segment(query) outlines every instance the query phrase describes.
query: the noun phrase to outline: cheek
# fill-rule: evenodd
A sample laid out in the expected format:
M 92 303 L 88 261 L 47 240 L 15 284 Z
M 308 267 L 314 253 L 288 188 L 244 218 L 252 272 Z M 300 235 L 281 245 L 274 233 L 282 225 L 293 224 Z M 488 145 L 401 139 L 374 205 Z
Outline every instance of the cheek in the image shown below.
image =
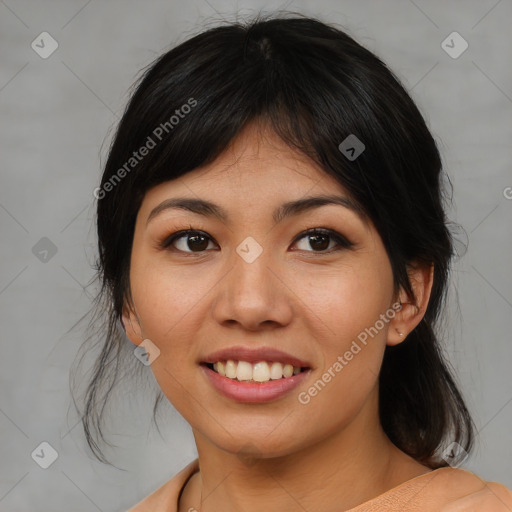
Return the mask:
M 132 258 L 131 286 L 133 298 L 141 324 L 142 334 L 158 347 L 160 354 L 150 366 L 161 389 L 172 402 L 180 402 L 180 389 L 187 389 L 192 377 L 190 369 L 191 343 L 202 325 L 201 316 L 205 314 L 202 307 L 206 295 L 213 285 L 207 280 L 195 279 L 188 268 L 173 269 L 158 258 L 151 259 L 134 254 Z
M 319 358 L 321 365 L 316 371 L 315 379 L 299 391 L 298 401 L 304 408 L 304 426 L 314 431 L 321 417 L 324 435 L 349 423 L 367 403 L 377 383 L 386 344 L 387 323 L 379 319 L 384 310 L 380 301 L 366 300 L 361 307 L 354 298 L 353 294 L 349 294 L 351 307 L 345 307 L 342 311 L 331 305 L 334 322 L 328 336 L 316 340 L 321 343 Z
M 300 295 L 305 306 L 314 314 L 309 316 L 316 322 L 316 330 L 321 337 L 333 344 L 335 348 L 340 350 L 348 344 L 362 332 L 374 325 L 381 315 L 389 309 L 393 293 L 393 284 L 391 268 L 387 260 L 379 261 L 375 258 L 359 258 L 355 256 L 353 261 L 328 272 L 316 272 L 314 278 L 312 276 L 303 280 L 296 280 L 296 286 L 301 287 Z
M 317 275 L 315 280 L 306 281 L 302 292 L 305 303 L 313 312 L 307 316 L 313 324 L 308 327 L 315 335 L 318 346 L 320 367 L 317 371 L 317 379 L 312 386 L 300 390 L 304 393 L 302 403 L 317 409 L 319 414 L 325 415 L 335 421 L 345 417 L 349 417 L 362 406 L 377 381 L 386 344 L 386 335 L 391 315 L 386 316 L 392 296 L 392 277 L 391 268 L 387 260 L 379 261 L 369 260 L 365 263 L 359 260 L 357 264 L 347 265 L 327 275 Z
M 143 254 L 134 254 L 132 258 L 132 270 L 130 275 L 132 292 L 139 316 L 144 320 L 144 332 L 149 338 L 153 337 L 161 341 L 173 339 L 183 325 L 190 323 L 189 318 L 193 317 L 200 308 L 203 300 L 214 284 L 214 276 L 208 272 L 203 272 L 198 280 L 197 270 L 192 265 L 177 267 L 165 263 L 165 254 L 160 254 L 156 257 Z

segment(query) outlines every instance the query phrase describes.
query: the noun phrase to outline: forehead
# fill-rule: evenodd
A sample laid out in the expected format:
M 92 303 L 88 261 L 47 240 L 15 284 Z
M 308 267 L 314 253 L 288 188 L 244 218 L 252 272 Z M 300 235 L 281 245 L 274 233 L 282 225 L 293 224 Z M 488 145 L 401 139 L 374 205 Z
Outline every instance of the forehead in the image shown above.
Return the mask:
M 265 125 L 253 122 L 247 125 L 244 129 L 214 161 L 191 171 L 174 180 L 170 180 L 154 187 L 147 192 L 145 202 L 155 203 L 171 195 L 188 195 L 215 198 L 230 198 L 251 203 L 291 197 L 297 198 L 306 194 L 341 194 L 348 195 L 343 186 L 333 177 L 325 172 L 317 163 L 298 150 L 289 146 L 269 128 Z

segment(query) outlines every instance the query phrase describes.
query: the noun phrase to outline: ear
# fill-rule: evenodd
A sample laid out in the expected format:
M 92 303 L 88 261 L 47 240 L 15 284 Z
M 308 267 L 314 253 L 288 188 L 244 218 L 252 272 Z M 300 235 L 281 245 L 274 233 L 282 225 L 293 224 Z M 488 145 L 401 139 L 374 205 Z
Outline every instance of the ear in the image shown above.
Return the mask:
M 121 321 L 123 325 L 127 338 L 135 345 L 139 345 L 143 339 L 141 332 L 141 328 L 138 319 L 136 315 L 130 306 L 126 305 L 123 308 L 122 317 Z
M 409 297 L 402 287 L 398 294 L 398 299 L 402 306 L 390 323 L 387 336 L 387 345 L 394 346 L 404 341 L 409 333 L 420 323 L 424 316 L 428 305 L 432 288 L 434 268 L 433 264 L 429 265 L 414 263 L 409 265 L 407 270 L 414 297 Z

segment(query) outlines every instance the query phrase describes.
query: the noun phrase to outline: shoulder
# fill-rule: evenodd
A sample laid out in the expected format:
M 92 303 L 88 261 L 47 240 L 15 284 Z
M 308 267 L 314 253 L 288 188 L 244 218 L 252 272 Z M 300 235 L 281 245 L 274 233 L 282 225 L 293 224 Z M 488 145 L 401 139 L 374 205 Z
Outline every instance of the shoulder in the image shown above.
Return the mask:
M 443 468 L 435 471 L 430 474 L 433 478 L 432 482 L 435 488 L 434 495 L 438 497 L 439 507 L 440 512 L 467 512 L 475 510 L 482 512 L 510 512 L 512 508 L 512 492 L 503 485 L 498 483 L 485 481 L 475 474 L 465 470 L 454 468 Z
M 127 512 L 148 512 L 166 510 L 170 512 L 176 512 L 180 494 L 189 478 L 199 470 L 199 466 L 198 459 L 195 459 L 163 485 L 157 489 L 148 496 L 128 510 Z
M 431 471 L 407 481 L 395 488 L 351 510 L 350 512 L 395 512 L 407 510 L 418 512 L 467 512 L 512 512 L 512 492 L 504 486 L 493 482 L 486 482 L 476 475 L 465 470 L 447 467 Z

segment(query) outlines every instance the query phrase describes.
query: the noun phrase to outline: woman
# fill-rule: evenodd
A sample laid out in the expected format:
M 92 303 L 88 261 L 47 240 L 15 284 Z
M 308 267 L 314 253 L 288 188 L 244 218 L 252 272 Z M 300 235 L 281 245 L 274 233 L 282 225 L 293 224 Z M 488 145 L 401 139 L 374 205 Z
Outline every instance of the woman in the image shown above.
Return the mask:
M 102 457 L 92 432 L 100 423 L 100 385 L 112 377 L 109 359 L 117 366 L 122 348 L 131 342 L 138 358 L 149 365 L 164 395 L 191 425 L 199 457 L 130 511 L 192 511 L 277 510 L 318 511 L 473 510 L 506 511 L 512 509 L 512 493 L 502 486 L 455 467 L 473 445 L 473 422 L 443 356 L 435 329 L 445 298 L 452 244 L 443 207 L 440 154 L 423 118 L 403 87 L 384 64 L 342 31 L 314 19 L 298 16 L 257 19 L 246 25 L 230 24 L 207 30 L 164 54 L 145 72 L 121 120 L 96 195 L 98 199 L 99 275 L 103 285 L 97 306 L 108 313 L 108 333 L 88 390 L 83 422 L 90 447 Z M 120 320 L 127 336 L 117 329 Z

